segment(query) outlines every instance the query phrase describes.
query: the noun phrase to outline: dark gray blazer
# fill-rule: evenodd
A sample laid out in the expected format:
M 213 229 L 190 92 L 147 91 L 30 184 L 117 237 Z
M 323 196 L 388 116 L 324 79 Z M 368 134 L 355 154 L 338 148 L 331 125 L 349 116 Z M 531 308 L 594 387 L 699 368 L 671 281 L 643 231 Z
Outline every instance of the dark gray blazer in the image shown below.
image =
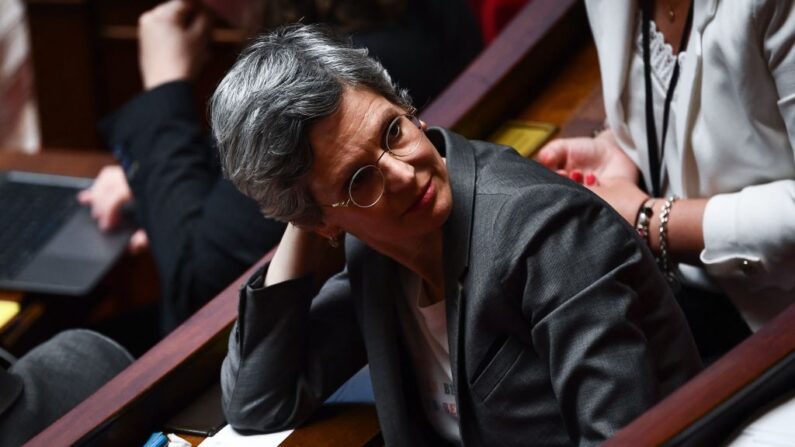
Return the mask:
M 590 192 L 501 146 L 471 141 L 437 127 L 427 134 L 447 159 L 454 200 L 453 212 L 444 229 L 445 294 L 451 359 L 463 443 L 468 446 L 591 445 L 602 441 L 700 370 L 700 362 L 685 321 L 649 251 L 622 218 Z M 347 270 L 329 280 L 315 296 L 309 278 L 298 279 L 263 288 L 259 271 L 241 291 L 239 320 L 230 339 L 229 352 L 222 370 L 224 406 L 228 422 L 242 431 L 272 431 L 295 425 L 305 418 L 348 377 L 369 361 L 379 420 L 387 446 L 441 445 L 423 418 L 415 377 L 403 339 L 395 307 L 401 296 L 396 263 L 349 236 L 346 242 Z

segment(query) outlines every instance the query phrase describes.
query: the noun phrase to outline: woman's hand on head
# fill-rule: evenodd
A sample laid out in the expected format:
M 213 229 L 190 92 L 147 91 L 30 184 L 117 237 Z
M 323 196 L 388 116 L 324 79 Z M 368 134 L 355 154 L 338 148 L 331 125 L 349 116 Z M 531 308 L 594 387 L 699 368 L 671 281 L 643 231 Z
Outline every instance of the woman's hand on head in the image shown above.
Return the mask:
M 345 260 L 344 248 L 342 246 L 332 247 L 327 238 L 310 229 L 289 223 L 265 276 L 265 284 L 269 286 L 275 284 L 309 275 L 313 276 L 318 288 L 332 275 L 342 270 Z M 342 234 L 337 239 L 342 244 Z
M 171 81 L 192 79 L 198 74 L 206 59 L 211 23 L 208 13 L 189 0 L 170 0 L 142 14 L 139 19 L 139 60 L 144 87 L 148 90 Z
M 609 179 L 619 178 L 632 183 L 638 183 L 639 172 L 635 164 L 616 143 L 610 131 L 604 131 L 595 138 L 571 138 L 554 140 L 543 147 L 535 157 L 537 161 L 548 168 L 582 183 L 585 178 L 592 176 L 602 181 Z

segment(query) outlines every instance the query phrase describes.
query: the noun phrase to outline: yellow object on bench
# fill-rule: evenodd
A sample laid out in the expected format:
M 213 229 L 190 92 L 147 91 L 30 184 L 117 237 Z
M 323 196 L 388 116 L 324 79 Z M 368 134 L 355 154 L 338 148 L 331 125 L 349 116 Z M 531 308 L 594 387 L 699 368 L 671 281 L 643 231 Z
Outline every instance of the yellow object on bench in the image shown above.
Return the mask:
M 488 141 L 494 143 L 512 147 L 525 157 L 530 157 L 548 141 L 557 130 L 556 126 L 547 123 L 513 120 L 505 123 L 489 137 Z

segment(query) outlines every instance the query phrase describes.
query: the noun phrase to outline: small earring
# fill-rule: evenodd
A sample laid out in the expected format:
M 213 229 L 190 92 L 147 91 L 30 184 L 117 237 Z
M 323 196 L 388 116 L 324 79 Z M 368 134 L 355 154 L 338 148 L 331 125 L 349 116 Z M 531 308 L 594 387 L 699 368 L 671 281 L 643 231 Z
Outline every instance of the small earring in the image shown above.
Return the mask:
M 337 235 L 333 236 L 330 236 L 328 239 L 328 243 L 331 248 L 338 248 L 340 244 Z

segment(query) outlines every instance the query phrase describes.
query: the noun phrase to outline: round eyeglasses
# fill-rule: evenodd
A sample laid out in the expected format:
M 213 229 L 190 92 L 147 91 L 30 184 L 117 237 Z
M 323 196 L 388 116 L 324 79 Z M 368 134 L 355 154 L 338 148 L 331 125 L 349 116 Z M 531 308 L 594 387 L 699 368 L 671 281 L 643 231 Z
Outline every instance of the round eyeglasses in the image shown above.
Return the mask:
M 377 204 L 383 195 L 385 188 L 385 176 L 378 164 L 382 157 L 387 153 L 396 158 L 406 157 L 414 152 L 419 144 L 421 134 L 417 131 L 421 126 L 420 120 L 411 113 L 399 115 L 390 121 L 382 138 L 382 152 L 374 163 L 360 167 L 353 175 L 348 184 L 348 199 L 327 206 L 338 208 L 352 205 L 362 208 L 369 208 Z

